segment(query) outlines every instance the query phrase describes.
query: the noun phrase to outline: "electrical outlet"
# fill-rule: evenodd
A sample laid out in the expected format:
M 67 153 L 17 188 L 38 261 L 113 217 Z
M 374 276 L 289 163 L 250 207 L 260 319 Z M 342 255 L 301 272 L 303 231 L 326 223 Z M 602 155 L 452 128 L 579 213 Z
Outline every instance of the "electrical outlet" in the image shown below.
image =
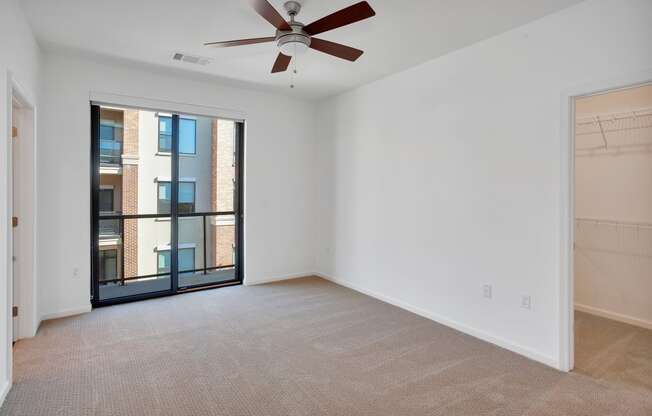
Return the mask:
M 521 307 L 525 309 L 531 309 L 531 297 L 528 295 L 523 295 L 521 301 Z
M 490 285 L 484 285 L 483 288 L 483 294 L 484 298 L 491 299 L 492 297 L 492 286 Z
M 79 277 L 79 268 L 75 267 L 74 269 L 73 267 L 73 274 L 72 274 L 75 279 Z

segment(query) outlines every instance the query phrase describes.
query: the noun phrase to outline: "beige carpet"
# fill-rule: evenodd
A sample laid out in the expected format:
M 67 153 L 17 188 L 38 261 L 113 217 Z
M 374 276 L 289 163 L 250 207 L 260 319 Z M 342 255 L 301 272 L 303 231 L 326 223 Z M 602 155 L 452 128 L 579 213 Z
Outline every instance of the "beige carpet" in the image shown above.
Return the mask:
M 564 374 L 392 306 L 316 278 L 312 278 L 254 287 L 233 287 L 95 310 L 91 314 L 44 323 L 36 338 L 15 344 L 15 382 L 0 415 L 95 415 L 139 416 L 148 415 L 397 415 L 619 415 L 652 415 L 652 393 L 647 389 L 578 374 Z

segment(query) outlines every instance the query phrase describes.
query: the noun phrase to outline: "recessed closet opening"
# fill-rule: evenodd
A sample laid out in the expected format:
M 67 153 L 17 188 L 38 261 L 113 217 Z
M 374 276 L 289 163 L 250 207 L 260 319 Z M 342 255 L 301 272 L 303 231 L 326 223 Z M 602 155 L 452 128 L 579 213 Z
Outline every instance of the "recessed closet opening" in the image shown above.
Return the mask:
M 242 186 L 244 125 L 242 121 L 147 109 L 107 105 L 91 105 L 92 179 L 92 297 L 94 306 L 98 306 L 178 293 L 186 291 L 240 284 L 242 280 L 242 230 L 243 225 Z
M 623 383 L 634 388 L 652 390 L 652 83 L 575 99 L 575 218 L 574 243 L 575 371 L 599 379 Z

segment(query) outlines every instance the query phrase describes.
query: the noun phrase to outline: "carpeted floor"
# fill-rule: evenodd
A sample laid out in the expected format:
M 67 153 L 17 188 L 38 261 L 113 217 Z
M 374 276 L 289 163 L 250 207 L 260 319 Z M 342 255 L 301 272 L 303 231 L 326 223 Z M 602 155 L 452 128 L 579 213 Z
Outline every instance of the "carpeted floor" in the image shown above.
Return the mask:
M 67 415 L 122 416 L 171 415 L 397 415 L 547 415 L 652 415 L 652 394 L 646 385 L 634 386 L 608 379 L 594 379 L 580 373 L 564 374 L 395 307 L 314 277 L 255 287 L 233 287 L 99 309 L 87 315 L 45 322 L 35 338 L 18 342 L 15 347 L 15 380 L 0 415 Z
M 622 385 L 634 389 L 646 390 L 652 394 L 652 330 L 642 328 L 576 311 L 575 316 L 576 341 L 575 368 L 576 373 L 588 375 L 603 382 Z

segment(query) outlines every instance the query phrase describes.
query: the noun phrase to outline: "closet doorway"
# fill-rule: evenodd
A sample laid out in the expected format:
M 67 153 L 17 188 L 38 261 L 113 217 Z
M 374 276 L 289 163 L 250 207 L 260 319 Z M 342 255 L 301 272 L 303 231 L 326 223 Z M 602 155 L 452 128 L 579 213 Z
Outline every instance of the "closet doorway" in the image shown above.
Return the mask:
M 575 371 L 597 379 L 621 383 L 652 392 L 652 84 L 648 84 L 575 98 L 575 154 L 574 297 Z

